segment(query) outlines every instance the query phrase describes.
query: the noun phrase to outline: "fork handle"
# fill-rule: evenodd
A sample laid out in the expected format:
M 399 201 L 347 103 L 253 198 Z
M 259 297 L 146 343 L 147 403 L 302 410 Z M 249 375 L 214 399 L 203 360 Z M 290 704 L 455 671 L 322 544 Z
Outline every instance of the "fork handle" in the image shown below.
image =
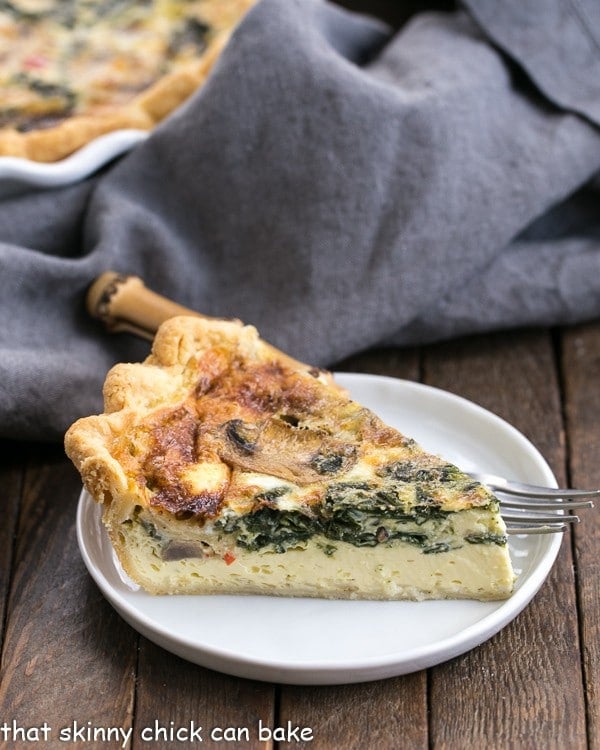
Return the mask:
M 151 341 L 157 329 L 166 319 L 179 315 L 192 315 L 198 317 L 206 317 L 148 289 L 140 277 L 108 271 L 97 277 L 88 290 L 86 304 L 89 314 L 103 323 L 110 332 L 129 332 Z
M 96 278 L 89 288 L 86 298 L 86 307 L 89 314 L 104 323 L 110 332 L 128 332 L 151 341 L 159 326 L 167 319 L 180 315 L 189 315 L 209 320 L 217 320 L 217 318 L 207 316 L 185 307 L 147 288 L 141 278 L 133 275 L 124 275 L 111 271 L 107 271 Z M 263 342 L 272 355 L 292 368 L 307 371 L 315 377 L 321 377 L 327 382 L 333 384 L 332 375 L 326 371 L 301 362 L 280 351 L 270 344 Z

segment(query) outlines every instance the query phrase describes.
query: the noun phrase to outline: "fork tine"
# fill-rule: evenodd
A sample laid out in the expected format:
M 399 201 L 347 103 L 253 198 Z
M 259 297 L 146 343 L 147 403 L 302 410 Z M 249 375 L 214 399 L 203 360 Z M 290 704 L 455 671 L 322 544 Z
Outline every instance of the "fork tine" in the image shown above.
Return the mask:
M 538 499 L 513 496 L 499 498 L 501 507 L 512 508 L 550 510 L 562 509 L 567 510 L 571 509 L 590 508 L 594 508 L 594 502 L 587 500 L 567 500 L 563 502 L 559 499 Z
M 535 526 L 526 526 L 522 527 L 514 526 L 507 526 L 506 533 L 509 535 L 520 535 L 562 533 L 566 532 L 567 524 L 555 524 L 557 525 Z
M 554 515 L 528 514 L 507 511 L 509 513 L 501 513 L 506 523 L 506 534 L 511 535 L 545 534 L 556 533 L 564 533 L 570 524 L 580 523 L 578 516 L 558 514 Z
M 581 522 L 577 515 L 552 514 L 522 513 L 518 511 L 512 511 L 509 510 L 500 512 L 505 522 L 510 522 L 522 524 L 540 525 L 556 523 L 562 523 L 573 524 Z
M 547 488 L 506 479 L 495 475 L 472 472 L 468 472 L 474 479 L 484 484 L 494 491 L 518 496 L 534 498 L 563 498 L 600 497 L 600 489 Z

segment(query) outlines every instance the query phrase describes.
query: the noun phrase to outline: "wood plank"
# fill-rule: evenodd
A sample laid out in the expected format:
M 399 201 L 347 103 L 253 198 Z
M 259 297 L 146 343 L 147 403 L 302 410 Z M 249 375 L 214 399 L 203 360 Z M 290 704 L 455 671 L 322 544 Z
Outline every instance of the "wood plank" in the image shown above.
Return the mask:
M 300 724 L 313 730 L 313 741 L 294 743 L 296 748 L 309 747 L 313 749 L 338 747 L 347 749 L 375 747 L 414 750 L 427 747 L 426 672 L 383 681 L 350 685 L 310 687 L 296 686 L 282 686 L 277 720 L 282 727 L 289 721 L 294 725 Z M 419 375 L 419 355 L 416 349 L 380 349 L 362 353 L 336 365 L 334 370 L 371 373 L 413 380 L 417 380 Z M 282 743 L 282 747 L 292 747 L 291 743 Z
M 426 750 L 428 746 L 427 731 L 426 672 L 422 671 L 411 675 L 373 682 L 350 685 L 310 687 L 296 686 L 282 686 L 279 718 L 279 722 L 283 727 L 287 721 L 313 729 L 313 738 L 310 742 L 282 743 L 281 747 L 310 748 L 314 750 L 330 750 L 337 747 L 346 750 L 363 750 L 367 748 L 393 748 L 397 750 Z
M 552 343 L 549 334 L 538 332 L 517 332 L 468 338 L 432 347 L 426 351 L 423 366 L 425 382 L 466 397 L 504 418 L 530 439 L 550 464 L 554 472 L 565 478 L 564 429 L 561 419 L 561 403 Z
M 567 422 L 570 471 L 570 480 L 575 487 L 600 487 L 600 357 L 600 323 L 593 323 L 572 328 L 564 333 L 562 340 L 562 364 L 566 398 L 565 409 Z M 600 561 L 598 553 L 600 549 L 600 513 L 597 506 L 593 511 L 582 513 L 582 523 L 574 530 L 575 556 L 579 597 L 580 626 L 585 683 L 587 696 L 587 710 L 590 748 L 600 748 L 600 708 L 598 700 L 600 693 Z
M 7 614 L 7 624 L 0 678 L 0 717 L 11 726 L 31 728 L 40 727 L 46 722 L 51 731 L 48 747 L 65 747 L 58 737 L 62 729 L 73 731 L 75 720 L 80 728 L 130 727 L 134 688 L 137 635 L 119 618 L 104 600 L 85 569 L 77 549 L 75 529 L 75 509 L 81 485 L 79 478 L 59 446 L 40 451 L 26 473 L 15 554 L 13 579 Z M 108 747 L 103 742 L 85 742 L 85 747 Z M 5 747 L 16 746 L 9 741 Z
M 233 677 L 215 672 L 184 661 L 161 649 L 145 639 L 141 639 L 138 672 L 138 683 L 133 748 L 151 748 L 155 750 L 166 750 L 182 743 L 170 741 L 170 730 L 183 730 L 181 737 L 190 736 L 193 729 L 200 732 L 203 748 L 225 748 L 229 750 L 261 748 L 265 750 L 273 746 L 271 742 L 260 742 L 258 738 L 259 719 L 265 727 L 272 727 L 274 711 L 274 689 L 273 685 Z
M 381 375 L 410 380 L 418 380 L 420 369 L 420 355 L 418 350 L 414 348 L 381 348 L 367 351 L 357 354 L 340 362 L 333 367 L 333 371 L 344 372 L 355 372 Z
M 553 571 L 532 603 L 510 624 L 492 639 L 473 651 L 431 671 L 430 713 L 431 742 L 433 747 L 460 750 L 466 747 L 506 748 L 547 747 L 586 748 L 584 698 L 580 663 L 575 593 L 570 546 L 566 538 Z M 426 382 L 467 397 L 503 417 L 527 435 L 546 457 L 560 480 L 564 481 L 564 439 L 559 388 L 551 337 L 545 333 L 526 332 L 473 338 L 432 348 L 423 361 Z
M 5 441 L 0 441 L 0 485 L 2 489 L 2 522 L 0 526 L 0 650 L 3 642 L 5 616 L 13 558 L 14 536 L 15 536 L 24 467 L 22 455 L 18 445 Z

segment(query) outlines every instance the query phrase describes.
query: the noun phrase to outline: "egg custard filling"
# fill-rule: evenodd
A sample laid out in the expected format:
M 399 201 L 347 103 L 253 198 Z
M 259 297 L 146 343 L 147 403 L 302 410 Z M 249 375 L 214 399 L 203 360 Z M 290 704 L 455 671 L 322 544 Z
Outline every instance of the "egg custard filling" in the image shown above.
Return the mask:
M 123 569 L 137 584 L 154 594 L 258 594 L 353 599 L 507 598 L 515 581 L 497 497 L 452 464 L 429 453 L 348 396 L 326 373 L 276 356 L 251 326 L 182 316 L 166 322 L 158 331 L 150 357 L 144 363 L 116 365 L 105 382 L 105 414 L 79 419 L 66 434 L 66 448 L 94 499 L 103 505 L 103 519 Z

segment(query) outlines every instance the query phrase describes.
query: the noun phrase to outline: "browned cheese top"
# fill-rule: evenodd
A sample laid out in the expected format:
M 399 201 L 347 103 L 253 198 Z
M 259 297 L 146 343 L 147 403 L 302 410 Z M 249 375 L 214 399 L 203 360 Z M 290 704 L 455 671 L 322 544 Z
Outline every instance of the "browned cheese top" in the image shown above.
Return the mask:
M 129 433 L 116 439 L 111 451 L 141 487 L 147 487 L 149 504 L 181 517 L 215 517 L 224 502 L 241 510 L 251 510 L 257 490 L 250 480 L 253 475 L 268 475 L 310 490 L 302 494 L 308 504 L 320 501 L 327 483 L 344 475 L 370 450 L 379 447 L 406 449 L 407 441 L 400 433 L 388 427 L 372 413 L 310 375 L 298 372 L 277 361 L 250 363 L 231 356 L 228 351 L 214 348 L 205 352 L 198 363 L 198 376 L 194 387 L 184 400 L 171 407 L 161 408 L 138 422 Z M 190 469 L 195 469 L 194 481 L 190 481 Z M 203 474 L 207 486 L 201 486 Z

